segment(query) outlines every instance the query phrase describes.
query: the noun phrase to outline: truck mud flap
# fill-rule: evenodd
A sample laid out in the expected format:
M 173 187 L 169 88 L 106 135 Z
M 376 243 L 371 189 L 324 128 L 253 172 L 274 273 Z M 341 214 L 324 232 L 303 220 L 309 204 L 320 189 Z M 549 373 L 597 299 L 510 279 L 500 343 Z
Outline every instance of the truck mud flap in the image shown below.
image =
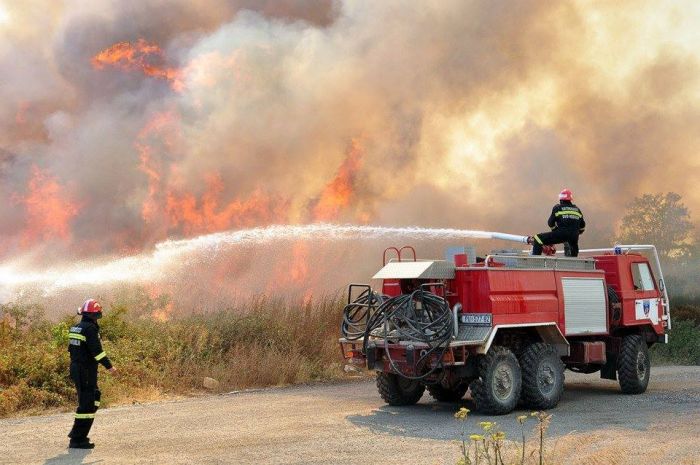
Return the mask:
M 365 355 L 367 364 L 367 369 L 370 370 L 374 369 L 376 364 L 377 355 L 377 351 L 376 347 L 372 346 L 368 347 Z
M 412 346 L 408 346 L 406 350 L 406 362 L 409 366 L 413 366 L 415 362 L 415 348 Z
M 606 352 L 606 358 L 607 360 L 605 364 L 601 366 L 600 375 L 601 379 L 617 380 L 617 354 L 612 352 Z

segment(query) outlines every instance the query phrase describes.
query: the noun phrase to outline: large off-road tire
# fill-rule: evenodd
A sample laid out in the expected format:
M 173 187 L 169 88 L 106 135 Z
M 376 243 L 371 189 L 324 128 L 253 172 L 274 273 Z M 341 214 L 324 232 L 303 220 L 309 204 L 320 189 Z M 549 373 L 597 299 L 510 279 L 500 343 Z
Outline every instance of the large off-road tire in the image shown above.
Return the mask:
M 388 404 L 394 406 L 404 406 L 416 404 L 422 396 L 426 387 L 418 381 L 406 379 L 395 374 L 379 372 L 376 378 L 377 387 L 381 397 Z
M 479 358 L 479 372 L 480 378 L 470 384 L 471 393 L 476 406 L 477 411 L 488 414 L 502 415 L 511 412 L 517 405 L 521 392 L 522 378 L 520 365 L 515 355 L 507 348 L 493 345 L 487 353 Z
M 624 337 L 621 346 L 620 352 L 618 356 L 618 365 L 617 369 L 619 382 L 622 392 L 626 394 L 639 394 L 645 392 L 648 385 L 650 374 L 650 358 L 648 348 L 646 343 L 640 335 L 629 335 Z
M 549 344 L 538 342 L 528 346 L 520 357 L 520 364 L 522 372 L 522 385 L 521 400 L 523 405 L 533 409 L 549 409 L 555 407 L 561 399 L 564 389 L 564 365 L 557 353 L 556 348 Z
M 429 393 L 436 401 L 443 402 L 456 402 L 463 398 L 469 386 L 467 383 L 461 383 L 456 386 L 448 389 L 440 384 L 430 384 L 426 386 Z

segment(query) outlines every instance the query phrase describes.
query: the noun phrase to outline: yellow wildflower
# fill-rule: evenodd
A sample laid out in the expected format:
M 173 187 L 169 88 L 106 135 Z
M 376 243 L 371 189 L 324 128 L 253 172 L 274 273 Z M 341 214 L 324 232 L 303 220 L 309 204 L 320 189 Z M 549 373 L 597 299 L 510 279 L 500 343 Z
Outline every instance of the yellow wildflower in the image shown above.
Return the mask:
M 454 414 L 454 417 L 457 419 L 462 420 L 466 419 L 467 416 L 470 411 L 469 409 L 462 407 Z
M 528 418 L 527 415 L 521 415 L 517 417 L 517 419 L 520 424 L 524 424 L 524 423 L 527 419 Z
M 480 425 L 484 430 L 484 431 L 488 431 L 491 430 L 494 424 L 494 423 L 487 421 L 483 421 L 479 423 Z
M 484 440 L 484 436 L 482 435 L 476 434 L 472 434 L 471 436 L 470 434 L 470 439 L 474 441 L 480 441 Z

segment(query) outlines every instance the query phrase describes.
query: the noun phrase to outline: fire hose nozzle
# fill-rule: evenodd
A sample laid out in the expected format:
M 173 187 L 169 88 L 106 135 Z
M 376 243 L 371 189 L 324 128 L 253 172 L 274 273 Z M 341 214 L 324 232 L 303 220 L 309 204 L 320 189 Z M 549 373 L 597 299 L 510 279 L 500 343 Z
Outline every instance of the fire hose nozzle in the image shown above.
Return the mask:
M 496 239 L 522 243 L 531 244 L 530 240 L 531 236 L 525 236 L 509 234 L 493 232 L 491 236 L 494 239 Z

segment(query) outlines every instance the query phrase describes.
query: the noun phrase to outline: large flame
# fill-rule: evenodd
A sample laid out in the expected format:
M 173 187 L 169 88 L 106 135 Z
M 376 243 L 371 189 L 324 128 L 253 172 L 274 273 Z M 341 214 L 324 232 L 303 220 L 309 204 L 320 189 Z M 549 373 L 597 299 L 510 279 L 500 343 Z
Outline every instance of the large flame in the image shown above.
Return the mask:
M 286 222 L 288 218 L 288 204 L 283 198 L 274 198 L 267 194 L 260 187 L 245 198 L 224 202 L 222 197 L 226 190 L 223 179 L 218 172 L 205 173 L 199 184 L 204 187 L 200 196 L 181 187 L 182 181 L 175 158 L 180 146 L 183 142 L 180 131 L 179 117 L 174 110 L 155 114 L 141 130 L 135 143 L 140 159 L 139 168 L 146 176 L 148 183 L 148 190 L 141 209 L 142 216 L 147 225 L 154 225 L 158 239 L 164 239 L 170 231 L 190 235 L 220 231 L 236 227 L 261 225 Z
M 31 175 L 27 187 L 27 192 L 24 196 L 18 195 L 14 197 L 16 201 L 24 204 L 26 211 L 26 224 L 23 236 L 23 245 L 28 246 L 36 244 L 40 242 L 58 239 L 64 241 L 69 241 L 71 237 L 70 221 L 79 213 L 79 205 L 70 199 L 63 186 L 58 183 L 55 177 L 41 170 L 37 165 L 31 167 Z
M 174 89 L 180 91 L 184 88 L 181 78 L 181 70 L 163 65 L 164 57 L 163 51 L 158 45 L 148 42 L 143 39 L 139 39 L 135 42 L 119 42 L 96 54 L 91 61 L 92 65 L 100 71 L 108 67 L 115 67 L 127 71 L 139 71 L 147 76 L 167 80 Z
M 359 140 L 353 139 L 350 148 L 346 157 L 333 180 L 326 185 L 313 209 L 313 215 L 315 220 L 325 221 L 336 220 L 343 209 L 351 205 L 353 195 L 356 176 L 362 165 L 363 151 Z
M 285 202 L 281 199 L 272 199 L 261 190 L 256 190 L 247 199 L 237 200 L 221 205 L 221 196 L 224 191 L 224 184 L 219 174 L 214 173 L 206 177 L 204 184 L 208 187 L 199 200 L 194 194 L 188 192 L 180 193 L 173 191 L 168 192 L 165 209 L 171 226 L 180 227 L 185 234 L 196 234 L 220 231 L 234 227 L 248 226 L 286 222 L 286 213 Z
M 166 156 L 171 153 L 178 142 L 178 132 L 175 112 L 170 111 L 156 113 L 140 131 L 134 144 L 139 154 L 139 169 L 146 175 L 148 188 L 147 195 L 143 201 L 141 212 L 143 219 L 146 223 L 151 223 L 160 219 L 163 187 L 164 180 L 162 174 L 163 164 L 156 155 L 162 153 Z

